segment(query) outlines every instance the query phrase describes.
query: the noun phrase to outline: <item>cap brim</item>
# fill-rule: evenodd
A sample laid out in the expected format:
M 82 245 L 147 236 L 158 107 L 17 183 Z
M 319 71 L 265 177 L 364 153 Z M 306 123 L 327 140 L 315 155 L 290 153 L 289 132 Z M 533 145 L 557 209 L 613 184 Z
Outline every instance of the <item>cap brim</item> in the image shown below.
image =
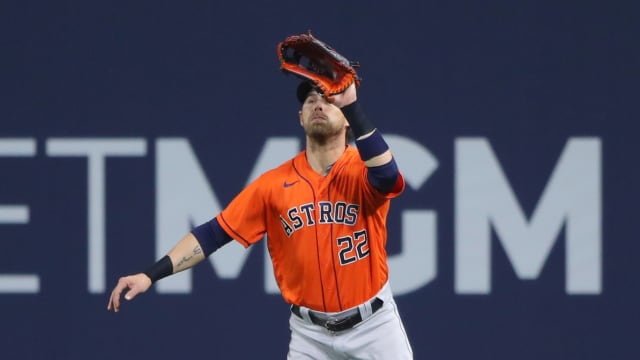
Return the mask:
M 310 92 L 315 89 L 315 86 L 311 83 L 307 81 L 302 81 L 298 86 L 296 92 L 297 99 L 298 99 L 300 103 L 304 103 L 309 93 Z

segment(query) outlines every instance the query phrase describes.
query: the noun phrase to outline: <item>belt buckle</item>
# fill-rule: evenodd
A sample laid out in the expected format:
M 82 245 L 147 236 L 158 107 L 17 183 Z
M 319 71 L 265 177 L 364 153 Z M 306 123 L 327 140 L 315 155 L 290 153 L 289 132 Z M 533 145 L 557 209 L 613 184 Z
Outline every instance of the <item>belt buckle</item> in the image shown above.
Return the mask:
M 332 318 L 327 319 L 325 323 L 323 324 L 326 329 L 330 331 L 335 332 L 341 331 L 346 329 L 342 326 L 349 322 L 350 318 L 348 316 L 342 319 Z

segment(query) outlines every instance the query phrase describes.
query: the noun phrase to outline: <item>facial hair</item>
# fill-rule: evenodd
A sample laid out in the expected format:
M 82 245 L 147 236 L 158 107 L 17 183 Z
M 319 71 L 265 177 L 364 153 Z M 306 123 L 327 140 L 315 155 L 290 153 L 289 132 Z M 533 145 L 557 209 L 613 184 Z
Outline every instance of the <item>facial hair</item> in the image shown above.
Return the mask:
M 314 140 L 319 143 L 324 143 L 328 141 L 328 140 L 341 134 L 343 128 L 336 124 L 329 121 L 319 121 L 317 122 L 313 122 L 307 123 L 304 127 L 305 132 L 308 137 Z

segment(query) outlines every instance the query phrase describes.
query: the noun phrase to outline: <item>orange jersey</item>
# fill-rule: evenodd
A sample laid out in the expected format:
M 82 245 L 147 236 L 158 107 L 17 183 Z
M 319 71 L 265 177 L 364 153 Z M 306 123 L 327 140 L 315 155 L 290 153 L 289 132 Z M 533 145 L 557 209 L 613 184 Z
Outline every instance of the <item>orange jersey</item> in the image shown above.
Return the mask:
M 355 148 L 348 146 L 345 152 L 333 166 L 326 176 L 316 173 L 307 162 L 305 151 L 276 168 L 267 172 L 246 187 L 217 217 L 220 224 L 228 234 L 246 247 L 258 242 L 267 233 L 268 247 L 273 264 L 275 276 L 285 302 L 325 312 L 337 312 L 359 305 L 374 296 L 388 280 L 387 256 L 385 247 L 387 238 L 386 219 L 391 199 L 399 195 L 404 190 L 404 179 L 400 174 L 396 186 L 389 194 L 383 194 L 372 187 L 367 180 L 367 169 Z

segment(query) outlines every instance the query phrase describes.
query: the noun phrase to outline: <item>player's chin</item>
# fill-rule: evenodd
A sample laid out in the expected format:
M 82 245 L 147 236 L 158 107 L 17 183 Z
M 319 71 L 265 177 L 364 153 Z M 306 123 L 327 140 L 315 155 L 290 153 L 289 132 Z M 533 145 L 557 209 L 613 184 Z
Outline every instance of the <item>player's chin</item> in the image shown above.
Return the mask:
M 331 135 L 334 131 L 328 122 L 324 121 L 316 121 L 308 124 L 308 125 L 305 129 L 307 135 L 312 136 L 327 136 Z
M 306 131 L 306 135 L 310 138 L 317 141 L 317 142 L 322 143 L 329 141 L 340 136 L 340 131 L 336 131 L 336 129 L 324 128 L 322 129 L 313 129 Z

